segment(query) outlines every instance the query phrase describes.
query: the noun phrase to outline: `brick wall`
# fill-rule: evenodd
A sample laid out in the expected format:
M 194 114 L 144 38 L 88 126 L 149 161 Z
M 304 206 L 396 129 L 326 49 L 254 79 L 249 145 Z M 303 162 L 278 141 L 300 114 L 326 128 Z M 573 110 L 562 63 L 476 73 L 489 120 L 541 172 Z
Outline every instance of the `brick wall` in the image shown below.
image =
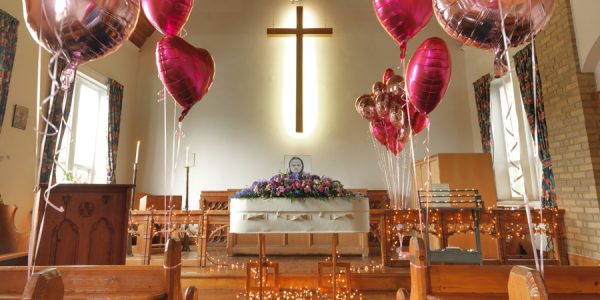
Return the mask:
M 543 87 L 545 111 L 548 128 L 550 151 L 554 161 L 553 166 L 557 188 L 558 207 L 566 210 L 565 220 L 566 224 L 568 249 L 568 254 L 600 259 L 600 110 L 595 100 L 595 81 L 593 73 L 581 73 L 578 58 L 570 4 L 569 0 L 555 0 L 556 6 L 551 22 L 536 40 L 536 48 Z

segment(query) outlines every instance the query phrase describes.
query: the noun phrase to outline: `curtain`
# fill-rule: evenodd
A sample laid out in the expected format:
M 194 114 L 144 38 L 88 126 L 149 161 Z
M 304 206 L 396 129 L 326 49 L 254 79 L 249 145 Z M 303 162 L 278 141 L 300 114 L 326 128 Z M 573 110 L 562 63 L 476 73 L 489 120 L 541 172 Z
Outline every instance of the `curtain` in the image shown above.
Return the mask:
M 43 146 L 43 155 L 41 165 L 40 183 L 47 184 L 50 182 L 50 176 L 56 155 L 55 151 L 57 142 L 59 142 L 58 149 L 61 149 L 62 139 L 66 127 L 63 123 L 63 130 L 60 135 L 60 137 L 57 135 L 52 127 L 48 127 L 48 133 L 50 134 L 45 137 L 45 142 Z M 75 81 L 73 80 L 67 92 L 67 97 L 63 108 L 63 100 L 65 96 L 65 92 L 59 88 L 57 94 L 51 99 L 52 103 L 51 111 L 48 112 L 48 120 L 58 129 L 60 125 L 61 121 L 67 122 L 69 118 L 72 104 Z M 58 64 L 56 73 L 57 81 L 62 72 L 65 68 L 67 64 L 66 59 L 60 58 L 55 62 Z M 52 178 L 52 182 L 56 182 L 56 172 L 54 172 Z M 51 66 L 51 70 L 53 70 L 55 66 Z
M 530 44 L 514 55 L 516 71 L 520 86 L 520 90 L 523 101 L 524 108 L 533 137 L 535 140 L 535 123 L 537 120 L 537 131 L 539 156 L 543 166 L 542 191 L 542 203 L 544 207 L 556 207 L 555 182 L 552 167 L 552 159 L 549 149 L 547 128 L 544 111 L 542 88 L 539 69 L 536 69 L 536 83 L 537 105 L 534 105 L 533 93 L 534 95 L 532 60 L 532 49 Z
M 487 74 L 482 77 L 473 83 L 475 93 L 475 97 L 478 114 L 479 125 L 480 129 L 482 146 L 484 153 L 491 153 L 491 130 L 490 109 L 490 90 L 491 78 L 490 74 Z
M 16 50 L 17 36 L 17 32 L 19 21 L 4 11 L 0 9 L 0 133 L 2 126 L 7 103 L 9 87 Z
M 107 183 L 115 183 L 116 181 L 115 173 L 117 165 L 117 157 L 119 137 L 121 114 L 122 107 L 124 86 L 113 79 L 109 79 L 108 82 L 109 110 L 108 117 L 108 140 L 107 163 Z

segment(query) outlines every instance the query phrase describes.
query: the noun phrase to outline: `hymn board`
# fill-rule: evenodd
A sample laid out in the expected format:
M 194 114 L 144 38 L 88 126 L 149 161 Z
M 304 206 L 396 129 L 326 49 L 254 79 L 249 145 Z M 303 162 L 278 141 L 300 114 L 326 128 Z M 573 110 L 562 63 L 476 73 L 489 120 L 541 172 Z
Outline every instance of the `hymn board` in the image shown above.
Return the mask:
M 296 35 L 296 133 L 303 133 L 303 35 L 316 36 L 330 36 L 333 32 L 333 28 L 303 28 L 303 6 L 297 6 L 297 23 L 296 28 L 267 28 L 267 36 Z

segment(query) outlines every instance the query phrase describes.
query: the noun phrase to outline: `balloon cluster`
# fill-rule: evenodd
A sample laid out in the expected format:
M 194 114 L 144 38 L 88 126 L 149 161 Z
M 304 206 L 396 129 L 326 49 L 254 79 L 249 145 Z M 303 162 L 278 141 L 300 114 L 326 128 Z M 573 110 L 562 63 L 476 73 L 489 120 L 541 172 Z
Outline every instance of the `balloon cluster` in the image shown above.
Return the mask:
M 121 0 L 105 1 L 83 0 L 74 1 L 56 0 L 23 0 L 24 15 L 28 30 L 36 42 L 53 55 L 63 55 L 70 63 L 63 73 L 63 89 L 67 89 L 73 79 L 77 67 L 89 61 L 99 59 L 116 51 L 127 41 L 137 23 L 140 7 L 140 0 Z
M 370 130 L 376 140 L 386 147 L 392 154 L 397 155 L 403 150 L 405 144 L 411 136 L 419 133 L 430 125 L 428 114 L 433 111 L 444 97 L 451 76 L 451 61 L 447 46 L 443 40 L 434 37 L 423 42 L 414 54 L 409 62 L 406 74 L 406 79 L 400 75 L 396 75 L 392 69 L 385 70 L 382 80 L 373 84 L 372 93 L 363 95 L 357 98 L 355 105 L 357 112 L 364 118 L 370 122 Z
M 433 0 L 433 7 L 437 19 L 441 26 L 449 35 L 463 44 L 482 49 L 494 51 L 496 55 L 494 69 L 496 77 L 502 77 L 508 70 L 506 55 L 507 48 L 518 46 L 532 40 L 549 22 L 554 6 L 554 0 Z
M 207 50 L 200 48 L 196 48 L 177 35 L 186 23 L 193 7 L 193 0 L 142 0 L 142 7 L 147 18 L 156 29 L 165 35 L 157 44 L 156 53 L 156 60 L 160 79 L 173 98 L 183 109 L 179 121 L 181 122 L 195 103 L 199 102 L 208 91 L 213 81 L 214 75 L 214 60 Z

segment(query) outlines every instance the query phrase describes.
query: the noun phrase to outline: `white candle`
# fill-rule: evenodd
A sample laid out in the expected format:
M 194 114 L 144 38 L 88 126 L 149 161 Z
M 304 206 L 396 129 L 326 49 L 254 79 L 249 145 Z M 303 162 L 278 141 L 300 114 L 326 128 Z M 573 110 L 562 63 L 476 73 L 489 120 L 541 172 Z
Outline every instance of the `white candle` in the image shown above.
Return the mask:
M 186 161 L 185 166 L 188 167 L 189 167 L 189 146 L 187 146 L 186 149 Z
M 139 161 L 139 157 L 140 145 L 140 140 L 138 140 L 137 143 L 135 158 L 135 163 L 136 165 Z

